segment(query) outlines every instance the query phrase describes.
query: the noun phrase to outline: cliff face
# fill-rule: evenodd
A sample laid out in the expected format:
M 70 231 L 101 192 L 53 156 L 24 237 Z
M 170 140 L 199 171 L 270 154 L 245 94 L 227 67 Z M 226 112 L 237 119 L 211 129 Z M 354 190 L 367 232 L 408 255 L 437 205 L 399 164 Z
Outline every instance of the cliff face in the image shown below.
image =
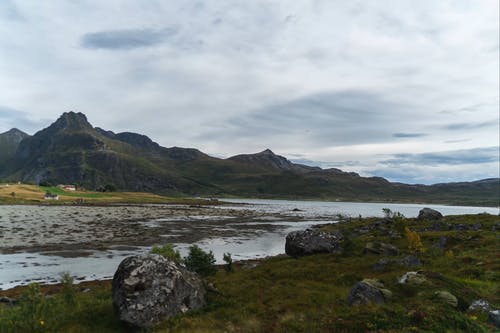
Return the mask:
M 6 166 L 8 161 L 13 158 L 18 147 L 21 141 L 29 136 L 29 135 L 15 128 L 14 128 L 6 132 L 0 134 L 0 174 Z

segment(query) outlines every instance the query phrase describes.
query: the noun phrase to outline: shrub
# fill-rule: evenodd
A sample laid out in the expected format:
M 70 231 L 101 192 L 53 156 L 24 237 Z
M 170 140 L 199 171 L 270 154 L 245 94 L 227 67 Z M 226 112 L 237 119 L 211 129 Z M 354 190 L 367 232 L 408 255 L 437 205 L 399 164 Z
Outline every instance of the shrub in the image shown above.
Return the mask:
M 189 249 L 189 253 L 187 257 L 184 258 L 184 263 L 188 269 L 206 277 L 207 276 L 215 274 L 217 270 L 214 265 L 216 260 L 215 259 L 212 251 L 206 252 L 196 245 L 192 245 Z
M 104 192 L 115 192 L 116 190 L 116 186 L 113 184 L 106 184 L 104 187 Z
M 65 272 L 61 274 L 60 284 L 61 282 L 62 286 L 62 293 L 61 293 L 64 301 L 67 305 L 74 306 L 76 303 L 76 290 L 73 277 L 67 272 Z
M 45 180 L 40 182 L 39 183 L 38 185 L 42 187 L 51 187 L 54 185 L 48 181 Z
M 45 331 L 46 327 L 45 317 L 46 313 L 47 302 L 44 295 L 42 293 L 38 284 L 34 283 L 29 285 L 25 292 L 22 295 L 19 302 L 19 306 L 14 313 L 14 319 L 13 321 L 15 329 L 19 330 L 19 332 L 41 332 Z
M 181 256 L 178 250 L 175 250 L 172 244 L 166 244 L 161 247 L 159 246 L 155 246 L 151 249 L 150 253 L 154 254 L 158 254 L 177 263 L 181 263 Z
M 423 253 L 425 250 L 422 243 L 420 236 L 416 231 L 412 231 L 407 227 L 405 227 L 405 233 L 407 237 L 409 243 L 408 247 L 411 252 L 416 254 Z
M 223 256 L 223 260 L 226 264 L 225 266 L 225 270 L 228 272 L 232 272 L 233 270 L 233 265 L 232 267 L 233 261 L 230 253 L 224 253 Z

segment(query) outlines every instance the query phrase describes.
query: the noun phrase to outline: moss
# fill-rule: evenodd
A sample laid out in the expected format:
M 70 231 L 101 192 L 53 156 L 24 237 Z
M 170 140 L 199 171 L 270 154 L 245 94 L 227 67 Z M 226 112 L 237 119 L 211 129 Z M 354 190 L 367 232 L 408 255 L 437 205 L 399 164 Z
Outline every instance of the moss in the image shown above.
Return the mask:
M 478 231 L 425 231 L 427 224 L 409 218 L 404 222 L 413 230 L 418 230 L 424 247 L 430 249 L 419 256 L 423 263 L 422 270 L 428 282 L 423 286 L 402 285 L 396 280 L 410 269 L 397 265 L 392 265 L 383 271 L 375 271 L 371 268 L 382 256 L 363 256 L 356 246 L 342 255 L 322 254 L 294 259 L 283 255 L 258 261 L 257 267 L 249 268 L 242 262 L 233 263 L 233 274 L 227 274 L 222 266 L 214 276 L 207 279 L 214 284 L 219 292 L 210 292 L 208 296 L 208 306 L 203 310 L 170 319 L 154 328 L 154 332 L 403 332 L 490 332 L 494 330 L 484 314 L 470 314 L 465 311 L 472 300 L 485 299 L 495 308 L 500 307 L 500 257 L 491 255 L 498 249 L 498 232 L 491 232 L 491 226 L 498 221 L 498 217 L 480 214 L 445 218 L 448 223 L 473 224 L 479 222 L 485 227 Z M 50 313 L 59 313 L 57 325 L 52 326 L 51 332 L 126 332 L 128 328 L 120 323 L 112 308 L 109 282 L 87 294 L 78 292 L 75 297 L 76 307 L 63 307 L 63 292 L 49 299 Z M 346 304 L 346 298 L 354 284 L 364 279 L 378 279 L 393 295 L 389 303 L 380 306 L 350 307 Z M 378 219 L 365 219 L 327 226 L 323 230 L 345 230 L 354 244 L 364 244 L 367 240 L 394 244 L 402 251 L 401 255 L 392 259 L 400 259 L 409 254 L 408 243 L 405 238 L 393 239 L 387 233 L 373 232 L 361 235 L 356 233 L 356 229 L 372 225 Z M 432 245 L 442 236 L 450 238 L 448 246 L 455 252 L 452 258 L 444 257 L 444 251 L 431 251 Z M 445 290 L 457 297 L 457 308 L 449 306 L 435 299 L 435 293 Z M 7 332 L 5 322 L 12 318 L 12 308 L 0 307 L 0 331 Z

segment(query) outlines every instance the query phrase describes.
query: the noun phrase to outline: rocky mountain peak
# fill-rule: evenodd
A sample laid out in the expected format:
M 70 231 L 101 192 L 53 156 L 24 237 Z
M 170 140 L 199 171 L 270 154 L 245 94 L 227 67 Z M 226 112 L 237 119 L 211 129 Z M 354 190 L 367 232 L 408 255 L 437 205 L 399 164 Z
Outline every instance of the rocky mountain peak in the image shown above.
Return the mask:
M 2 136 L 5 140 L 9 140 L 18 143 L 24 139 L 24 138 L 29 136 L 28 134 L 16 128 L 13 128 L 8 131 L 3 133 L 0 133 L 1 138 Z
M 69 111 L 70 112 L 65 112 L 50 126 L 59 130 L 78 130 L 93 129 L 92 125 L 88 122 L 87 118 L 83 113 L 79 112 Z
M 257 154 L 266 155 L 272 155 L 276 156 L 276 154 L 274 154 L 274 152 L 269 149 L 265 149 L 265 150 Z

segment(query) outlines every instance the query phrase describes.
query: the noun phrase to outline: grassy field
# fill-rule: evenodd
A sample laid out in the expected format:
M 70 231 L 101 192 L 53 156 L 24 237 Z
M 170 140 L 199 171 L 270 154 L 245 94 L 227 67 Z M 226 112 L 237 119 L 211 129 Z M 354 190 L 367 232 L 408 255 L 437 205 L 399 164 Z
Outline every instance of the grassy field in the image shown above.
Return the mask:
M 78 201 L 87 204 L 136 203 L 175 203 L 198 204 L 205 204 L 209 201 L 183 198 L 177 198 L 167 197 L 155 194 L 143 192 L 106 192 L 84 191 L 65 191 L 58 187 L 42 187 L 34 185 L 22 184 L 0 184 L 0 204 L 70 204 Z M 59 196 L 59 200 L 45 200 L 44 196 L 46 192 L 50 192 Z
M 356 231 L 381 219 L 352 220 L 339 226 L 325 226 L 326 231 L 340 228 L 347 237 L 342 254 L 322 254 L 297 258 L 282 256 L 256 261 L 257 266 L 239 262 L 231 274 L 220 268 L 216 275 L 208 279 L 220 291 L 208 293 L 208 307 L 200 311 L 170 319 L 154 328 L 153 332 L 449 332 L 496 332 L 495 328 L 488 322 L 486 313 L 466 311 L 471 302 L 478 299 L 488 300 L 493 308 L 500 308 L 500 268 L 499 231 L 492 231 L 493 225 L 499 222 L 498 216 L 481 214 L 446 217 L 441 223 L 452 225 L 462 224 L 468 226 L 481 224 L 480 230 L 462 231 L 425 231 L 430 224 L 411 219 L 398 220 L 393 226 L 394 231 L 405 226 L 418 233 L 422 242 L 422 252 L 418 255 L 423 267 L 410 269 L 395 264 L 376 271 L 372 266 L 383 257 L 379 255 L 364 255 L 362 250 L 367 242 L 382 241 L 397 246 L 402 255 L 390 259 L 398 259 L 410 254 L 409 241 L 406 237 L 390 238 L 387 231 L 378 230 L 353 236 Z M 32 332 L 133 332 L 118 320 L 112 306 L 110 281 L 79 286 L 50 286 L 42 288 L 42 293 L 56 293 L 53 297 L 45 298 L 32 287 L 0 292 L 0 296 L 18 297 L 23 292 L 24 301 L 16 307 L 0 307 L 0 332 L 21 332 L 20 328 L 29 327 Z M 394 294 L 390 302 L 383 305 L 347 306 L 346 298 L 354 284 L 365 278 L 379 279 Z M 396 280 L 406 272 L 418 269 L 423 271 L 427 281 L 421 285 L 401 285 Z M 454 307 L 436 298 L 435 291 L 451 292 L 458 300 L 458 306 Z M 443 236 L 447 238 L 448 244 L 444 250 L 432 246 Z M 91 292 L 83 293 L 78 290 L 90 287 Z

